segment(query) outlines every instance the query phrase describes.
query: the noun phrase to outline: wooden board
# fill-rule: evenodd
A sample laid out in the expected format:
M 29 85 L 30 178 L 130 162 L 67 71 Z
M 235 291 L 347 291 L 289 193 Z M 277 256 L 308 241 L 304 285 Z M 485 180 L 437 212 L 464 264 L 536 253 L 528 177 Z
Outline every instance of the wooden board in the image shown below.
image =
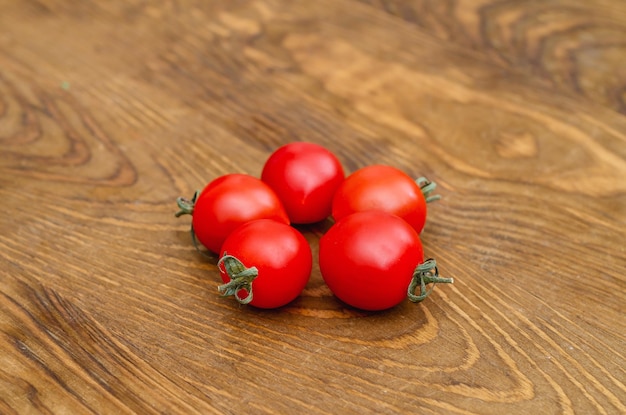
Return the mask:
M 0 287 L 0 413 L 233 413 L 284 414 L 479 413 L 484 414 L 625 413 L 626 133 L 626 2 L 615 0 L 496 1 L 492 0 L 138 1 L 1 0 L 0 5 Z M 216 259 L 197 254 L 189 239 L 189 218 L 174 218 L 176 196 L 187 196 L 222 174 L 238 172 L 259 176 L 266 157 L 279 145 L 298 140 L 320 143 L 337 154 L 348 173 L 372 163 L 386 163 L 437 182 L 443 199 L 431 205 L 423 238 L 426 254 L 437 258 L 441 275 L 455 278 L 454 285 L 438 286 L 430 298 L 416 305 L 407 301 L 385 313 L 365 313 L 340 304 L 324 284 L 317 265 L 302 296 L 285 308 L 265 312 L 219 297 Z M 316 257 L 319 238 L 329 223 L 302 227 Z

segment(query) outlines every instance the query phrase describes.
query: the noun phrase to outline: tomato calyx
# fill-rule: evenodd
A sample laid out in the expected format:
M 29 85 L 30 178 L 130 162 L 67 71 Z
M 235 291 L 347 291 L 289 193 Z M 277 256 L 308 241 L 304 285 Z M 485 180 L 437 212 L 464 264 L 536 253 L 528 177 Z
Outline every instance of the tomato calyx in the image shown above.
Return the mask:
M 415 180 L 415 181 L 421 190 L 424 196 L 427 203 L 429 203 L 441 199 L 441 195 L 431 195 L 437 186 L 436 182 L 432 182 L 425 177 L 421 177 Z
M 183 197 L 178 197 L 176 201 L 179 208 L 179 211 L 175 213 L 176 218 L 186 214 L 193 215 L 196 200 L 200 192 L 199 190 L 196 190 L 191 200 Z
M 223 265 L 224 269 L 231 280 L 229 282 L 218 286 L 218 291 L 225 297 L 233 295 L 240 304 L 247 304 L 251 302 L 253 298 L 252 281 L 258 277 L 258 269 L 254 267 L 247 268 L 240 260 L 233 256 L 226 253 L 224 254 L 217 264 L 218 268 Z M 245 290 L 248 294 L 243 298 L 239 296 L 240 290 Z
M 175 213 L 176 218 L 187 214 L 193 216 L 194 209 L 196 201 L 200 193 L 200 190 L 196 190 L 191 200 L 183 197 L 177 197 L 177 204 L 179 208 L 179 211 Z M 198 253 L 209 258 L 213 258 L 205 252 L 201 250 L 192 224 L 190 228 L 190 233 L 192 242 L 194 247 Z
M 413 274 L 413 277 L 407 291 L 407 295 L 410 301 L 415 302 L 420 302 L 427 298 L 433 290 L 436 283 L 454 283 L 453 278 L 445 278 L 439 277 L 438 271 L 435 259 L 430 258 L 417 266 Z M 432 283 L 433 285 L 428 291 L 426 286 Z M 420 291 L 419 295 L 415 293 L 419 286 Z

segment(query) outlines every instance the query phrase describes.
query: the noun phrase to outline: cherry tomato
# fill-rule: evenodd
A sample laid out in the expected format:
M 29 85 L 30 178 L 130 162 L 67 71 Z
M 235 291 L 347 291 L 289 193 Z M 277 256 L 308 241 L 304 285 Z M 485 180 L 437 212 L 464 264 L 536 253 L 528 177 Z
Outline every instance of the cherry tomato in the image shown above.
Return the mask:
M 335 193 L 332 205 L 332 215 L 334 219 L 338 220 L 354 212 L 369 210 L 381 210 L 399 216 L 408 222 L 419 234 L 425 225 L 427 213 L 426 200 L 422 189 L 415 180 L 399 169 L 384 165 L 372 165 L 358 170 L 347 177 Z M 429 186 L 428 191 L 432 191 L 434 184 L 426 181 L 424 184 Z
M 261 308 L 276 308 L 286 305 L 300 295 L 309 280 L 312 267 L 312 254 L 308 243 L 302 234 L 290 226 L 273 220 L 261 219 L 244 224 L 231 233 L 222 246 L 221 258 L 218 265 L 224 285 L 219 286 L 223 295 L 234 295 L 239 302 Z
M 209 183 L 202 192 L 190 201 L 182 198 L 178 198 L 178 204 L 181 210 L 175 215 L 192 214 L 192 229 L 197 239 L 209 250 L 218 253 L 227 236 L 239 226 L 249 221 L 257 219 L 271 219 L 286 224 L 290 223 L 284 208 L 274 191 L 266 184 L 257 178 L 243 174 L 229 174 L 218 178 Z
M 273 188 L 283 203 L 292 223 L 304 224 L 318 222 L 327 218 L 331 213 L 332 198 L 336 190 L 343 181 L 345 176 L 341 164 L 335 155 L 324 147 L 313 143 L 303 142 L 294 142 L 283 146 L 276 150 L 267 160 L 262 171 L 261 179 Z
M 398 305 L 407 295 L 413 302 L 421 301 L 431 292 L 426 290 L 426 284 L 441 282 L 452 282 L 452 280 L 438 277 L 435 260 L 424 262 L 422 245 L 416 230 L 405 221 L 397 216 L 381 211 L 372 210 L 351 214 L 337 221 L 320 240 L 319 249 L 319 265 L 324 280 L 332 292 L 342 301 L 354 307 L 365 310 L 383 310 Z M 420 295 L 412 293 L 420 286 Z

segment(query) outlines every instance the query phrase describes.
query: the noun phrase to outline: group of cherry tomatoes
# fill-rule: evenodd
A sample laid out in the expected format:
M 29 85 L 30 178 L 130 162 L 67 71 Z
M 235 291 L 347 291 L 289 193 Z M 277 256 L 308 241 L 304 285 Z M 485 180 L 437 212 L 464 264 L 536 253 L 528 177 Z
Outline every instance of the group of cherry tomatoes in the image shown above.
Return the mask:
M 427 202 L 438 197 L 430 195 L 435 185 L 422 178 L 416 181 L 397 168 L 385 165 L 372 165 L 358 170 L 347 177 L 338 158 L 326 148 L 310 142 L 293 142 L 278 148 L 266 161 L 260 179 L 246 174 L 228 174 L 215 179 L 191 199 L 178 198 L 179 211 L 175 215 L 192 214 L 192 238 L 219 255 L 218 267 L 223 284 L 218 287 L 222 295 L 232 295 L 241 303 L 263 308 L 277 308 L 287 304 L 299 296 L 309 280 L 313 259 L 308 242 L 300 232 L 290 225 L 315 223 L 331 218 L 335 222 L 321 238 L 319 244 L 319 265 L 323 279 L 335 296 L 347 304 L 363 310 L 383 310 L 399 304 L 406 297 L 415 302 L 423 300 L 430 292 L 426 286 L 439 282 L 450 283 L 452 279 L 438 277 L 435 260 L 425 260 L 419 235 L 426 221 Z

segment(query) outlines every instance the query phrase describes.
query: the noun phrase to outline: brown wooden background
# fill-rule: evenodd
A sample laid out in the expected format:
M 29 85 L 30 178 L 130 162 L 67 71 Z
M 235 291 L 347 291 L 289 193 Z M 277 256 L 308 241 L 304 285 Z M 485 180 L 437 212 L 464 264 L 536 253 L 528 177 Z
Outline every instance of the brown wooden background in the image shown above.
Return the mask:
M 0 413 L 172 413 L 345 414 L 418 413 L 481 414 L 626 413 L 625 360 L 626 186 L 626 2 L 619 0 L 370 0 L 142 1 L 0 0 Z M 370 163 L 387 163 L 437 181 L 443 199 L 432 206 L 423 238 L 427 255 L 437 257 L 442 275 L 455 277 L 454 286 L 439 286 L 428 300 L 376 314 L 361 313 L 338 304 L 324 285 L 317 267 L 303 296 L 285 309 L 262 312 L 219 297 L 215 261 L 201 257 L 189 243 L 189 219 L 174 219 L 175 197 L 190 194 L 218 175 L 237 171 L 258 175 L 267 156 L 279 145 L 295 140 L 314 141 L 335 151 L 348 172 Z M 314 251 L 325 224 L 304 229 Z

